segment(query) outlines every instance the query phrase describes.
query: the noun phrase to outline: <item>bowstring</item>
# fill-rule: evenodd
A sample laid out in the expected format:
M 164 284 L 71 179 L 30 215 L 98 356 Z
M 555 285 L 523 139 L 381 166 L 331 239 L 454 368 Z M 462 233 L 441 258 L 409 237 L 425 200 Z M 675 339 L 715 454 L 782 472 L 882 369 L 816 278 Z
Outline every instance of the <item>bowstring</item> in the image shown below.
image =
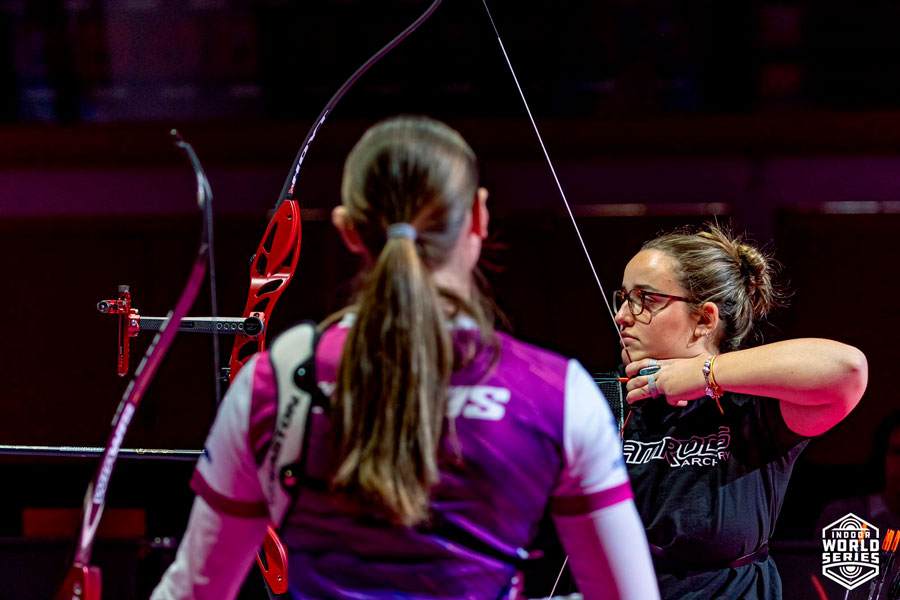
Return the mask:
M 615 315 L 591 257 L 566 195 L 535 120 L 501 38 L 486 0 L 482 0 L 484 6 L 499 45 L 514 81 L 541 148 L 566 209 L 566 211 L 573 226 L 596 283 L 600 291 L 607 310 L 614 323 L 615 330 L 621 346 L 631 363 L 631 359 L 618 326 L 615 322 Z
M 573 213 L 572 209 L 558 176 L 524 93 L 504 45 L 486 0 L 482 0 L 485 9 L 503 55 L 513 79 L 552 175 L 589 266 L 602 297 L 607 310 L 612 320 L 621 347 L 630 363 L 631 358 L 615 318 L 609 299 L 601 282 L 594 264 Z M 568 561 L 568 554 L 561 567 L 549 596 L 552 599 Z

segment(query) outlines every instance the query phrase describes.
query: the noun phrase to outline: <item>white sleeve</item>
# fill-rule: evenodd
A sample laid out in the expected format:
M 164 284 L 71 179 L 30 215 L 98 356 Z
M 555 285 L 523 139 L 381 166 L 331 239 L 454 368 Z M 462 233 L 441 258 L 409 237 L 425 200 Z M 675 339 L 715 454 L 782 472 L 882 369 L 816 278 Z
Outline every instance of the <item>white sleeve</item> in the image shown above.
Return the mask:
M 551 511 L 562 515 L 583 514 L 632 498 L 631 491 L 615 420 L 605 399 L 594 381 L 577 360 L 571 360 L 568 366 L 566 379 L 563 433 L 564 467 L 552 494 Z
M 563 441 L 565 465 L 551 499 L 550 508 L 560 539 L 569 557 L 569 564 L 579 589 L 586 600 L 605 599 L 653 600 L 659 598 L 657 583 L 643 526 L 634 504 L 626 467 L 623 459 L 618 427 L 606 401 L 593 379 L 576 360 L 569 362 L 566 380 Z
M 256 358 L 254 357 L 240 372 L 223 400 L 206 442 L 204 454 L 198 462 L 190 485 L 197 494 L 192 509 L 187 529 L 178 549 L 175 560 L 169 567 L 151 596 L 152 600 L 226 600 L 236 597 L 257 551 L 261 546 L 270 519 L 249 446 L 249 418 Z
M 236 597 L 258 550 L 262 545 L 269 519 L 263 518 L 250 519 L 223 514 L 209 506 L 200 496 L 194 502 L 187 530 L 179 546 L 176 557 L 151 595 L 151 600 L 230 600 Z
M 563 546 L 568 555 L 568 562 L 578 587 L 585 600 L 615 599 L 632 600 L 655 600 L 660 597 L 656 578 L 643 526 L 631 499 L 584 515 L 568 516 L 554 515 L 554 523 Z
M 251 518 L 267 516 L 268 509 L 249 442 L 250 415 L 255 367 L 258 359 L 258 355 L 244 366 L 225 395 L 204 446 L 204 452 L 198 462 L 191 484 L 192 489 L 205 500 L 207 504 L 220 513 Z

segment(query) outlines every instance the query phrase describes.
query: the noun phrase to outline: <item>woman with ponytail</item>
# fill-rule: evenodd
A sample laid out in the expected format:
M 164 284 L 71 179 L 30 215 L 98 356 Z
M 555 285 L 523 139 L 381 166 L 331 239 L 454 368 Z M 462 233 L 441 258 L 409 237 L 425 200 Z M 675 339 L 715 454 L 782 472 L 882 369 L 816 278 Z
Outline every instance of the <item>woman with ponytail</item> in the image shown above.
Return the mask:
M 681 230 L 649 240 L 625 268 L 622 289 L 614 293 L 616 316 L 625 345 L 622 354 L 628 381 L 626 401 L 632 406 L 624 430 L 624 453 L 664 598 L 781 599 L 781 581 L 767 549 L 795 460 L 810 438 L 822 434 L 845 418 L 861 398 L 867 384 L 867 360 L 857 348 L 826 339 L 795 339 L 753 346 L 755 328 L 782 298 L 774 282 L 772 261 L 758 249 L 714 224 L 699 231 Z
M 633 501 L 614 420 L 599 390 L 580 364 L 494 331 L 492 306 L 475 281 L 476 267 L 488 226 L 487 191 L 479 187 L 476 156 L 460 135 L 442 123 L 421 117 L 397 117 L 371 127 L 351 151 L 344 168 L 341 203 L 331 217 L 347 248 L 362 258 L 361 286 L 351 305 L 319 326 L 314 358 L 314 385 L 324 400 L 310 410 L 301 457 L 280 475 L 291 485 L 293 501 L 284 512 L 275 508 L 260 472 L 272 451 L 291 442 L 278 428 L 286 403 L 294 397 L 278 366 L 289 331 L 242 370 L 225 399 L 192 482 L 197 497 L 184 541 L 153 598 L 233 598 L 271 521 L 277 523 L 288 554 L 291 598 L 499 599 L 517 597 L 523 584 L 519 572 L 546 508 L 552 514 L 580 590 L 586 599 L 623 598 L 651 600 L 659 597 L 645 536 Z M 287 374 L 309 379 L 306 366 Z

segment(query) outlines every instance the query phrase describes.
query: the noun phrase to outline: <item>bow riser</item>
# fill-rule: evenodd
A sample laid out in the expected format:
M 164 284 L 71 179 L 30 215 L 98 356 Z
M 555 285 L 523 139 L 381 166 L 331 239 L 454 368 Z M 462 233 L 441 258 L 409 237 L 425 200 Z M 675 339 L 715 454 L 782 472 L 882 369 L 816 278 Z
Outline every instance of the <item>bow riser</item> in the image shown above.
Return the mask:
M 265 326 L 278 300 L 295 273 L 301 246 L 301 215 L 299 205 L 294 199 L 283 202 L 269 224 L 250 266 L 250 289 L 242 318 L 259 317 Z M 233 348 L 229 368 L 229 374 L 232 381 L 251 356 L 265 348 L 265 335 L 254 336 L 238 335 Z
M 101 600 L 101 570 L 97 567 L 91 566 L 87 566 L 76 563 L 70 568 L 63 585 L 55 597 L 55 600 Z

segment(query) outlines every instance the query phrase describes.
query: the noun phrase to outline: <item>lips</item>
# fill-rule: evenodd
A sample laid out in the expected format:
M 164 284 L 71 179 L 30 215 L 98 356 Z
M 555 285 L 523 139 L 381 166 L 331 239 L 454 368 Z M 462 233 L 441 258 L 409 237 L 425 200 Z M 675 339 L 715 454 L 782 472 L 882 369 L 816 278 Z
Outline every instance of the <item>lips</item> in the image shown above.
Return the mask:
M 628 334 L 622 333 L 621 335 L 624 343 L 627 346 L 639 341 L 638 338 Z

